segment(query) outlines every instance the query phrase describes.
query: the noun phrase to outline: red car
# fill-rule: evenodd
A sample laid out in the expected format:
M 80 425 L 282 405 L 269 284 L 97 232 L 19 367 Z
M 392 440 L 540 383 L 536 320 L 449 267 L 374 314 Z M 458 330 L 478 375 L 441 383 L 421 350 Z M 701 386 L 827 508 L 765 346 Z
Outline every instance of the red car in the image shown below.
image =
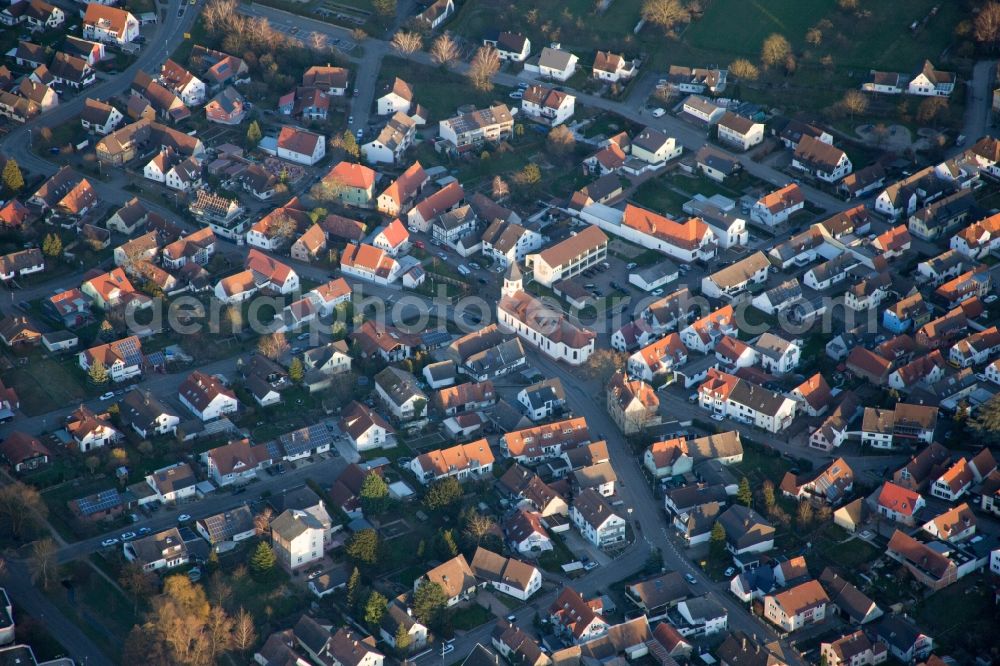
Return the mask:
M 415 240 L 413 243 L 414 246 L 420 249 L 425 249 L 425 245 L 423 241 L 419 240 Z

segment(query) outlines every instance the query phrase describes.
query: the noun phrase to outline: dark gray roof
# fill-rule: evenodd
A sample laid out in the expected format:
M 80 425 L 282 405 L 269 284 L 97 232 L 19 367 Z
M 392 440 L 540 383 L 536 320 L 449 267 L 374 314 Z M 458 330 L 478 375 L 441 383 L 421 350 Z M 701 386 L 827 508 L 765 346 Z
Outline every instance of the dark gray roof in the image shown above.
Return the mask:
M 198 521 L 209 535 L 209 541 L 214 545 L 232 539 L 234 535 L 254 529 L 254 518 L 248 506 L 244 504 L 231 510 L 207 517 Z

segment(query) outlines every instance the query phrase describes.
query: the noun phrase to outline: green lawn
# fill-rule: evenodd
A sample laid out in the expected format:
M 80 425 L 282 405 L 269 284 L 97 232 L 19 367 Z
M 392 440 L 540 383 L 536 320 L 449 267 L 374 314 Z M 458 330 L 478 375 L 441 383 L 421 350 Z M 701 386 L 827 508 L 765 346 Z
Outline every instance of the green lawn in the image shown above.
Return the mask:
M 770 479 L 777 487 L 785 474 L 792 466 L 788 461 L 777 455 L 769 455 L 757 447 L 744 445 L 744 453 L 742 462 L 734 466 L 738 475 L 746 476 L 750 482 L 751 487 L 755 489 L 760 488 L 765 480 Z
M 435 120 L 454 116 L 459 106 L 470 104 L 479 109 L 494 103 L 506 103 L 509 89 L 498 86 L 491 92 L 480 92 L 471 87 L 467 78 L 459 74 L 438 68 L 412 63 L 396 57 L 385 57 L 380 70 L 378 90 L 397 76 L 404 79 L 413 87 L 416 101 L 426 107 Z
M 465 607 L 458 609 L 453 613 L 451 621 L 453 629 L 467 631 L 480 626 L 492 620 L 493 617 L 489 610 L 475 603 L 472 603 Z
M 100 393 L 101 387 L 87 385 L 82 371 L 74 367 L 75 356 L 61 360 L 33 355 L 25 365 L 12 368 L 4 373 L 4 383 L 18 392 L 22 411 L 30 417 L 50 411 L 54 405 L 63 406 L 72 405 Z
M 936 653 L 954 654 L 959 663 L 971 663 L 972 655 L 982 648 L 982 637 L 995 636 L 986 641 L 996 643 L 995 632 L 1000 623 L 1000 613 L 993 601 L 992 587 L 977 575 L 971 575 L 935 593 L 918 604 L 914 616 L 922 628 L 934 637 Z M 963 655 L 953 653 L 964 649 L 971 652 Z
M 962 18 L 960 6 L 935 0 L 912 0 L 902 5 L 894 3 L 862 3 L 864 11 L 871 14 L 861 19 L 838 9 L 836 0 L 716 0 L 709 4 L 704 16 L 692 24 L 684 34 L 683 41 L 693 48 L 731 57 L 758 57 L 762 43 L 772 33 L 784 34 L 797 52 L 809 51 L 816 60 L 827 54 L 833 55 L 835 66 L 843 68 L 861 68 L 865 73 L 872 68 L 907 71 L 920 67 L 924 58 L 934 58 L 951 43 L 953 26 Z M 806 31 L 824 19 L 829 22 L 818 47 L 805 41 Z M 918 34 L 912 34 L 908 27 L 913 21 L 923 19 L 935 5 L 941 9 Z

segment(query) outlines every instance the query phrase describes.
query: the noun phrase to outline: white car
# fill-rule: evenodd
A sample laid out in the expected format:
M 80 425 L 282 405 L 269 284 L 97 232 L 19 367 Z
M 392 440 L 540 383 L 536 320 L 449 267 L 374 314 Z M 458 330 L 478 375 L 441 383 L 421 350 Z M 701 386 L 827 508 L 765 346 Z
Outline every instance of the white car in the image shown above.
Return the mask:
M 718 422 L 721 422 L 725 420 L 725 417 L 721 414 L 711 414 L 711 419 Z
M 119 543 L 118 538 L 110 538 L 102 541 L 101 544 L 102 547 L 110 547 L 115 545 Z
M 639 265 L 635 262 L 629 262 L 626 266 L 627 269 L 630 270 L 634 269 Z
M 591 571 L 597 568 L 598 568 L 599 564 L 597 562 L 591 561 L 584 566 L 584 570 L 587 571 Z
M 523 92 L 519 90 L 510 93 L 509 96 L 510 99 L 518 100 L 523 98 Z
M 110 391 L 105 393 L 100 396 L 100 400 L 108 400 L 113 399 L 115 395 L 114 392 Z
M 652 116 L 656 118 L 663 117 L 661 116 L 665 115 L 665 110 L 661 108 L 654 108 L 651 113 Z
M 991 294 L 984 297 L 983 302 L 989 304 L 990 304 L 998 300 L 998 295 L 996 294 Z
M 656 289 L 655 289 L 650 293 L 655 296 L 659 296 L 663 295 L 665 289 L 659 288 Z
M 178 518 L 178 522 L 180 523 L 184 523 L 190 521 L 192 517 L 190 515 L 186 514 L 181 514 Z

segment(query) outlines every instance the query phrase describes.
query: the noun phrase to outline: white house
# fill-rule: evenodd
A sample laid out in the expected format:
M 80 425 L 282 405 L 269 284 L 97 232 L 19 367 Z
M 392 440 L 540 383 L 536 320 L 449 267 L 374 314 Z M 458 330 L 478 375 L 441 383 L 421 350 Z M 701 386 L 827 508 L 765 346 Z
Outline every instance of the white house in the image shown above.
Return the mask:
M 503 31 L 496 34 L 496 37 L 488 37 L 483 40 L 484 45 L 493 46 L 497 51 L 501 60 L 515 62 L 522 62 L 526 60 L 530 54 L 531 48 L 531 41 L 527 37 L 520 33 Z
M 123 544 L 123 553 L 127 561 L 139 563 L 144 571 L 148 572 L 180 566 L 188 562 L 189 556 L 184 540 L 175 526 L 164 531 L 131 541 Z
M 397 163 L 402 159 L 405 152 L 411 145 L 416 132 L 416 124 L 410 117 L 399 111 L 394 114 L 375 138 L 361 147 L 365 160 L 372 164 L 384 163 L 389 164 Z
M 134 41 L 139 35 L 139 21 L 129 12 L 118 8 L 95 3 L 89 3 L 84 14 L 82 29 L 82 35 L 84 39 L 107 43 L 113 43 L 121 46 Z
M 270 528 L 272 545 L 278 561 L 289 571 L 294 571 L 322 559 L 324 551 L 324 529 L 322 523 L 309 512 L 291 509 L 287 509 L 270 523 Z
M 179 401 L 202 421 L 211 421 L 238 411 L 239 405 L 236 395 L 221 382 L 217 377 L 208 375 L 196 370 L 189 375 L 179 387 Z
M 467 444 L 459 444 L 444 450 L 438 449 L 424 453 L 414 458 L 408 466 L 420 482 L 426 485 L 443 478 L 454 477 L 460 481 L 483 478 L 491 473 L 495 459 L 488 443 L 484 438 Z
M 391 116 L 398 112 L 408 113 L 413 105 L 414 94 L 411 86 L 405 81 L 397 77 L 383 90 L 382 95 L 376 100 L 378 116 Z
M 627 61 L 622 55 L 613 53 L 609 51 L 597 51 L 592 69 L 592 77 L 600 80 L 615 83 L 630 79 L 635 76 L 637 69 L 634 61 Z
M 392 437 L 395 431 L 382 416 L 370 408 L 356 401 L 352 401 L 342 411 L 339 423 L 340 430 L 346 434 L 355 450 L 362 452 L 380 448 L 387 448 L 395 446 L 395 441 Z
M 805 202 L 804 194 L 797 184 L 792 183 L 760 198 L 751 209 L 751 218 L 756 221 L 769 227 L 774 227 L 786 222 L 791 215 L 804 208 Z
M 558 44 L 554 44 L 550 47 L 543 47 L 536 66 L 539 74 L 544 78 L 549 78 L 561 81 L 565 81 L 572 77 L 575 72 L 579 58 L 570 52 L 562 50 Z M 524 68 L 530 70 L 531 63 Z
M 793 154 L 792 167 L 803 171 L 827 183 L 835 183 L 853 171 L 853 165 L 845 152 L 834 146 L 810 136 L 803 136 L 798 143 Z
M 155 493 L 156 499 L 164 503 L 174 503 L 185 498 L 194 497 L 196 493 L 197 479 L 189 463 L 185 462 L 180 462 L 154 471 L 145 478 L 147 484 Z
M 747 150 L 763 142 L 765 125 L 734 113 L 726 111 L 722 116 L 716 126 L 719 140 L 729 145 L 740 148 L 742 150 Z
M 625 544 L 625 521 L 602 495 L 593 489 L 587 488 L 576 496 L 570 509 L 570 520 L 586 540 L 598 547 L 603 549 Z
M 323 135 L 315 133 L 299 128 L 283 126 L 277 140 L 277 156 L 292 162 L 312 166 L 325 157 L 326 141 Z
M 524 91 L 521 106 L 523 114 L 535 120 L 554 127 L 572 118 L 575 110 L 575 96 L 561 91 L 537 84 L 530 86 Z
M 717 105 L 706 98 L 698 95 L 690 95 L 684 101 L 682 107 L 683 112 L 703 123 L 713 125 L 721 119 L 725 112 L 725 108 Z
M 925 60 L 921 72 L 911 80 L 907 88 L 907 92 L 912 95 L 948 97 L 953 92 L 957 78 L 955 73 L 936 70 L 929 60 Z

